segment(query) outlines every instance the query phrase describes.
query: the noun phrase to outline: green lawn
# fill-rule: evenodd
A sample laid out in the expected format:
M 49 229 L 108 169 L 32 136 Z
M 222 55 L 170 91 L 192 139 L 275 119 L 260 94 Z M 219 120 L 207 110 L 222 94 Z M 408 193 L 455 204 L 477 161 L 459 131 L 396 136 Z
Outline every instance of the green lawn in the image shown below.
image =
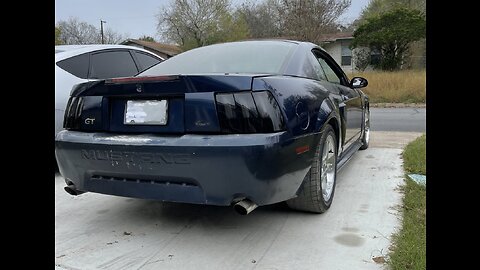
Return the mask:
M 399 269 L 426 269 L 426 188 L 419 185 L 407 178 L 406 185 L 401 188 L 404 193 L 403 206 L 403 217 L 402 228 L 400 232 L 393 237 L 393 249 L 390 255 L 389 264 L 393 270 Z M 403 153 L 404 167 L 407 174 L 411 173 L 426 174 L 426 149 L 425 145 L 426 135 L 423 135 L 407 145 Z

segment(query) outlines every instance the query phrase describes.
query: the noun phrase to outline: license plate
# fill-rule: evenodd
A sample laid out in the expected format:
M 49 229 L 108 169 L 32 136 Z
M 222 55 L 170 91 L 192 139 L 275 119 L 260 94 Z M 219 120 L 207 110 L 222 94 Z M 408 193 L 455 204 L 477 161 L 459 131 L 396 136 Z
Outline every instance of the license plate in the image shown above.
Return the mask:
M 167 120 L 168 104 L 167 100 L 128 100 L 126 104 L 124 123 L 126 125 L 167 125 Z

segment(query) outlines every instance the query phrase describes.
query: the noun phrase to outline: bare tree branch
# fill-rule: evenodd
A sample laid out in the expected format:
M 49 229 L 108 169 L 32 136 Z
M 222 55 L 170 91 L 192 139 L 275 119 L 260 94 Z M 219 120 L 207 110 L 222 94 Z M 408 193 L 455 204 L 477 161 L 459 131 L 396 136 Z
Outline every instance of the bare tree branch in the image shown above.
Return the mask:
M 60 30 L 60 39 L 63 44 L 69 45 L 78 44 L 76 45 L 91 44 L 101 44 L 101 35 L 99 30 L 94 26 L 85 22 L 80 21 L 79 19 L 74 17 L 70 17 L 67 21 L 62 20 L 57 23 L 57 26 Z M 107 28 L 104 32 L 104 40 L 106 44 L 116 44 L 120 42 L 126 38 L 119 33 Z

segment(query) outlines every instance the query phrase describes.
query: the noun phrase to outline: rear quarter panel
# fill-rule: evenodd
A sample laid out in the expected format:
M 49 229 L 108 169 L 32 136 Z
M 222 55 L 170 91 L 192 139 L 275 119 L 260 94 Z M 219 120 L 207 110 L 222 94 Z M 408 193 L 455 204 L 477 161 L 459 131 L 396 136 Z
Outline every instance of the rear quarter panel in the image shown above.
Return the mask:
M 313 158 L 315 148 L 320 138 L 320 132 L 325 122 L 329 121 L 333 116 L 337 122 L 338 127 L 341 127 L 338 105 L 335 105 L 335 100 L 334 96 L 339 94 L 328 91 L 319 81 L 306 78 L 287 76 L 274 76 L 270 77 L 255 78 L 252 87 L 253 91 L 268 90 L 272 92 L 277 100 L 284 114 L 288 131 L 291 137 L 291 141 L 301 146 L 308 144 L 310 150 L 308 154 Z

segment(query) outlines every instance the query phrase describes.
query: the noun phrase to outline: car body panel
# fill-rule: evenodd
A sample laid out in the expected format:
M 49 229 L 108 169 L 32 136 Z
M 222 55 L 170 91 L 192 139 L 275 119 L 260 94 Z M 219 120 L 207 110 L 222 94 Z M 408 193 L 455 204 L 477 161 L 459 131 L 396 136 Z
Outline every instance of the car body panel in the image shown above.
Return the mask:
M 72 93 L 72 99 L 79 98 L 91 105 L 88 110 L 81 111 L 79 124 L 74 128 L 60 132 L 56 139 L 56 153 L 60 171 L 68 184 L 73 184 L 78 190 L 130 197 L 203 204 L 228 205 L 243 198 L 247 198 L 260 206 L 287 200 L 296 197 L 311 166 L 317 145 L 326 124 L 332 125 L 336 133 L 338 146 L 338 167 L 342 167 L 360 146 L 360 138 L 363 128 L 363 112 L 368 106 L 368 98 L 359 90 L 347 86 L 347 78 L 341 69 L 337 70 L 342 78 L 342 85 L 309 77 L 313 70 L 310 53 L 314 50 L 325 51 L 313 43 L 295 42 L 298 46 L 290 55 L 282 68 L 283 74 L 256 73 L 252 74 L 160 74 L 156 77 L 143 77 L 141 73 L 135 78 L 124 78 L 84 83 L 76 86 Z M 227 93 L 253 93 L 267 91 L 277 105 L 285 125 L 282 130 L 269 133 L 223 134 L 220 125 L 215 95 Z M 121 120 L 125 102 L 131 99 L 160 99 L 177 100 L 178 106 L 169 113 L 169 117 L 174 115 L 178 118 L 162 127 L 125 126 Z M 98 126 L 82 124 L 91 115 L 98 117 Z

